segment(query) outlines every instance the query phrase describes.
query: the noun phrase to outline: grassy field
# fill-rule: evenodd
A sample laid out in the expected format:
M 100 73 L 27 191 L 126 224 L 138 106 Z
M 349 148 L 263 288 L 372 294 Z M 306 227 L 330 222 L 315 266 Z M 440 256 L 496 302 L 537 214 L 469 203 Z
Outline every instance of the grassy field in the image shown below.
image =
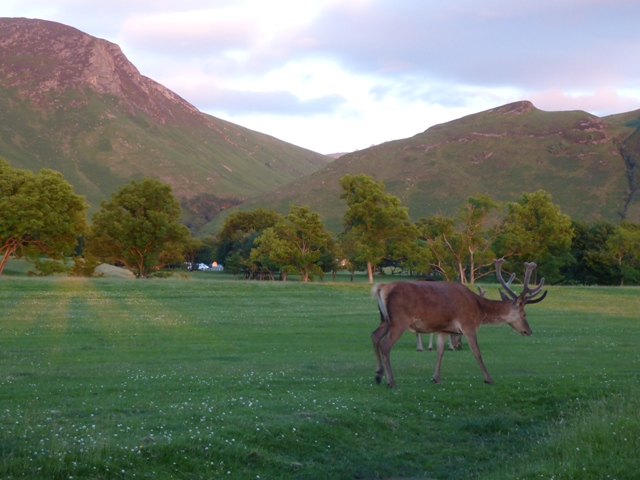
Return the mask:
M 201 273 L 189 279 L 151 280 L 0 277 L 0 478 L 92 478 L 391 479 L 638 478 L 640 445 L 639 388 L 640 289 L 634 288 L 552 288 L 546 300 L 527 309 L 534 336 L 525 339 L 506 326 L 484 326 L 478 340 L 495 385 L 487 386 L 469 349 L 444 354 L 441 385 L 431 384 L 435 353 L 415 351 L 415 337 L 406 333 L 391 353 L 398 390 L 374 384 L 375 362 L 369 335 L 380 320 L 367 284 L 234 281 L 227 276 Z M 497 288 L 491 287 L 489 296 L 497 299 Z

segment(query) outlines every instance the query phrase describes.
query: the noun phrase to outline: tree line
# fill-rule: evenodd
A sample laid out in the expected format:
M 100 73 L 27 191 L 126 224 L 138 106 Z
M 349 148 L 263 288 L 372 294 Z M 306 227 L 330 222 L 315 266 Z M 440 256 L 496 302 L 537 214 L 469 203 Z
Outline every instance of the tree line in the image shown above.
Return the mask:
M 71 275 L 93 275 L 97 265 L 103 262 L 127 267 L 139 278 L 165 275 L 164 267 L 217 261 L 236 277 L 286 281 L 288 274 L 298 274 L 304 282 L 343 270 L 366 271 L 371 283 L 376 272 L 387 271 L 472 283 L 491 273 L 493 258 L 505 258 L 515 272 L 525 262 L 536 261 L 540 273 L 551 283 L 586 284 L 640 284 L 640 226 L 626 221 L 616 224 L 603 220 L 589 223 L 571 219 L 553 203 L 551 195 L 541 190 L 524 194 L 515 202 L 500 204 L 484 193 L 468 197 L 453 215 L 439 214 L 410 221 L 407 209 L 396 196 L 388 194 L 383 183 L 365 175 L 346 175 L 339 181 L 347 208 L 343 221 L 343 231 L 337 236 L 326 230 L 319 215 L 307 206 L 292 205 L 286 216 L 259 207 L 252 211 L 233 211 L 217 235 L 200 240 L 192 237 L 188 229 L 179 222 L 180 207 L 168 185 L 150 178 L 129 182 L 102 203 L 89 224 L 86 219 L 87 206 L 82 196 L 76 195 L 60 173 L 45 168 L 38 173 L 13 168 L 0 158 L 0 276 L 9 257 L 24 257 L 33 262 L 39 275 L 68 270 Z M 63 263 L 44 259 L 62 260 L 70 257 L 73 265 L 66 268 Z
M 640 226 L 626 221 L 616 224 L 602 220 L 589 223 L 572 219 L 553 203 L 551 195 L 542 190 L 522 194 L 519 200 L 502 205 L 483 193 L 468 197 L 452 215 L 439 214 L 410 221 L 407 208 L 402 205 L 398 197 L 386 193 L 384 184 L 364 175 L 345 175 L 340 181 L 347 210 L 343 218 L 343 231 L 335 238 L 329 235 L 323 236 L 319 218 L 305 207 L 292 206 L 289 215 L 283 217 L 275 212 L 258 208 L 252 211 L 235 211 L 227 218 L 218 236 L 210 241 L 214 257 L 235 275 L 241 274 L 246 278 L 286 278 L 287 273 L 297 271 L 304 276 L 332 272 L 335 277 L 337 270 L 366 271 L 371 283 L 375 273 L 385 270 L 471 284 L 493 272 L 493 258 L 506 258 L 512 271 L 518 272 L 524 263 L 532 261 L 538 264 L 537 271 L 551 283 L 620 285 L 640 283 Z M 313 262 L 305 264 L 306 275 L 295 260 L 302 252 L 295 245 L 305 245 L 306 252 L 315 252 Z M 302 209 L 306 216 L 314 215 L 315 235 L 306 237 L 300 213 Z M 297 242 L 291 242 L 292 234 L 288 233 L 288 246 L 276 243 L 285 239 L 281 232 L 285 224 L 297 232 Z

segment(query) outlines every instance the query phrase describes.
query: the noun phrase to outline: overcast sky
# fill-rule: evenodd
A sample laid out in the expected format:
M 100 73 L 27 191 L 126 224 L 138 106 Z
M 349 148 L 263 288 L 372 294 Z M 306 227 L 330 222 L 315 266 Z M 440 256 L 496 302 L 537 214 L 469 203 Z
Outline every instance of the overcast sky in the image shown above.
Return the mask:
M 599 116 L 640 109 L 640 0 L 150 0 L 1 0 L 0 16 L 38 18 L 60 22 L 118 44 L 141 73 L 170 88 L 202 111 L 320 153 L 347 152 L 422 132 L 432 125 L 519 100 L 529 100 L 542 110 L 586 110 Z

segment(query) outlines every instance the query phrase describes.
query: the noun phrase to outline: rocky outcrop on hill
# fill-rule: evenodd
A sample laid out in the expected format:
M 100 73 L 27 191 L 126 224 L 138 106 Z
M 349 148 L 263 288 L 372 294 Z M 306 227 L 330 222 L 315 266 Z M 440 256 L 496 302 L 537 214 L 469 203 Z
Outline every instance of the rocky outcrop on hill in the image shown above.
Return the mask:
M 0 47 L 4 61 L 0 65 L 0 80 L 7 88 L 16 88 L 21 96 L 28 98 L 35 104 L 47 107 L 55 107 L 72 90 L 77 97 L 71 105 L 78 106 L 90 101 L 83 89 L 89 88 L 97 93 L 118 97 L 121 107 L 139 108 L 160 123 L 165 123 L 178 116 L 182 117 L 186 114 L 198 116 L 202 122 L 206 118 L 192 105 L 173 92 L 151 79 L 140 74 L 137 68 L 127 59 L 118 45 L 105 40 L 93 37 L 74 28 L 54 22 L 42 20 L 1 18 L 0 23 Z

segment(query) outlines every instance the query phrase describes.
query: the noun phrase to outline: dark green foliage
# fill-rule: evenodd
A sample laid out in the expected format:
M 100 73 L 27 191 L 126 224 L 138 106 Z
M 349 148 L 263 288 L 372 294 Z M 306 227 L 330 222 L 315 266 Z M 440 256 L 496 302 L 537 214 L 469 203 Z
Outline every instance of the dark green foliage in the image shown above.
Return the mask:
M 33 262 L 35 269 L 27 272 L 27 275 L 32 276 L 48 276 L 52 275 L 65 273 L 69 272 L 69 267 L 62 262 L 47 259 L 37 258 L 33 260 Z
M 148 277 L 151 273 L 167 265 L 182 261 L 184 253 L 191 241 L 189 231 L 186 227 L 179 223 L 180 206 L 173 196 L 171 186 L 150 178 L 145 178 L 140 182 L 132 181 L 112 195 L 111 200 L 102 202 L 100 211 L 94 214 L 91 232 L 86 241 L 87 245 L 86 251 L 110 263 L 120 263 L 133 271 L 138 278 Z
M 613 258 L 605 253 L 604 248 L 610 235 L 614 232 L 616 227 L 613 223 L 605 221 L 598 221 L 590 224 L 579 220 L 572 220 L 572 226 L 574 233 L 571 248 L 571 254 L 575 260 L 573 264 L 564 266 L 561 270 L 565 282 L 586 285 L 618 285 L 620 281 L 620 273 Z
M 77 238 L 87 229 L 84 198 L 74 193 L 71 186 L 60 173 L 46 168 L 35 174 L 30 171 L 13 168 L 4 160 L 0 158 L 0 276 L 8 259 L 12 256 L 26 256 L 37 260 L 42 254 L 57 260 L 72 253 L 77 244 Z M 39 264 L 39 270 L 42 274 L 55 266 Z
M 99 258 L 88 253 L 82 257 L 76 256 L 72 257 L 73 265 L 69 269 L 69 276 L 86 277 L 103 276 L 103 274 L 98 274 L 94 271 L 101 263 Z
M 382 262 L 384 258 L 396 257 L 410 249 L 417 237 L 417 232 L 409 222 L 409 217 L 406 207 L 402 206 L 400 199 L 385 192 L 385 185 L 381 182 L 377 182 L 371 177 L 362 174 L 354 176 L 348 174 L 340 179 L 340 185 L 344 191 L 339 198 L 346 200 L 347 210 L 344 216 L 344 232 L 343 237 L 346 245 L 350 245 L 354 249 L 349 254 L 349 258 L 353 263 L 361 262 L 366 263 L 370 283 L 373 283 L 373 269 Z

